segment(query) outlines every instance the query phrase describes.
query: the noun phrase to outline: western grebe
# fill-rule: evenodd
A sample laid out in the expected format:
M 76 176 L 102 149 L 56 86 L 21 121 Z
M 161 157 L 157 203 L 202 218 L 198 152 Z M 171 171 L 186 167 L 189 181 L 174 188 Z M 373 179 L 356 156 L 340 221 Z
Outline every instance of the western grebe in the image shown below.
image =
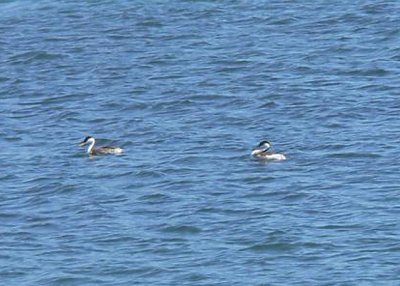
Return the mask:
M 90 144 L 88 148 L 87 149 L 87 153 L 90 155 L 94 155 L 111 154 L 115 154 L 117 155 L 122 153 L 123 151 L 123 149 L 119 147 L 107 146 L 100 147 L 98 148 L 94 148 L 95 142 L 95 138 L 90 136 L 88 136 L 81 142 L 80 142 L 79 146 L 84 146 L 88 144 Z
M 270 142 L 266 140 L 262 140 L 253 150 L 251 154 L 254 157 L 259 159 L 270 160 L 278 160 L 278 161 L 282 160 L 286 160 L 286 159 L 285 155 L 268 151 L 272 146 Z

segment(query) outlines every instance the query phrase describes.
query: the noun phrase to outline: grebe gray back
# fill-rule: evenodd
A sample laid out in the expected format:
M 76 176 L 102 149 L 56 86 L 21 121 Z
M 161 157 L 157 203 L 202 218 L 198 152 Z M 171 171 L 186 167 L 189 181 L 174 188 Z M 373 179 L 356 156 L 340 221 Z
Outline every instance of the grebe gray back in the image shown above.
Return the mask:
M 270 142 L 266 140 L 262 140 L 253 150 L 250 154 L 255 158 L 267 160 L 275 160 L 279 161 L 282 160 L 286 160 L 286 155 L 282 154 L 271 152 L 268 150 L 273 146 Z
M 88 144 L 90 144 L 88 148 L 87 149 L 87 153 L 90 155 L 98 155 L 109 154 L 113 154 L 117 155 L 122 153 L 123 151 L 123 149 L 119 147 L 109 146 L 105 146 L 96 148 L 94 147 L 95 143 L 95 138 L 91 136 L 87 136 L 82 142 L 80 142 L 79 146 L 84 146 Z

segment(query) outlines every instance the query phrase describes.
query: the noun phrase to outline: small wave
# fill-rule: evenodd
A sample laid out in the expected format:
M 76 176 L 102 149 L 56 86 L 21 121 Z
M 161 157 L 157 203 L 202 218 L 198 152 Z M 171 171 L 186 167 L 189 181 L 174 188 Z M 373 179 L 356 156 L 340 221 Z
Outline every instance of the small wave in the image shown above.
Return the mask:
M 160 193 L 152 193 L 154 194 L 150 194 L 139 197 L 139 200 L 145 201 L 145 202 L 157 204 L 164 203 L 170 201 L 171 201 L 171 197 L 167 195 Z
M 328 157 L 335 158 L 379 158 L 383 156 L 375 153 L 359 152 L 342 152 L 340 153 L 333 153 L 328 155 Z
M 382 68 L 367 68 L 363 69 L 357 69 L 343 70 L 338 72 L 339 75 L 354 76 L 385 76 L 389 74 L 390 72 Z
M 29 51 L 31 52 L 26 52 L 15 55 L 11 57 L 10 56 L 9 62 L 15 64 L 27 64 L 32 63 L 38 61 L 43 61 L 56 60 L 64 57 L 64 55 L 45 52 L 43 51 Z
M 247 248 L 243 249 L 244 250 L 259 252 L 280 252 L 287 251 L 291 250 L 295 248 L 295 245 L 294 245 L 290 243 L 279 242 L 267 243 L 268 242 L 264 243 L 254 244 L 254 245 Z
M 177 226 L 168 226 L 161 229 L 164 232 L 172 233 L 191 234 L 196 234 L 201 232 L 201 229 L 197 227 L 186 225 L 179 225 Z

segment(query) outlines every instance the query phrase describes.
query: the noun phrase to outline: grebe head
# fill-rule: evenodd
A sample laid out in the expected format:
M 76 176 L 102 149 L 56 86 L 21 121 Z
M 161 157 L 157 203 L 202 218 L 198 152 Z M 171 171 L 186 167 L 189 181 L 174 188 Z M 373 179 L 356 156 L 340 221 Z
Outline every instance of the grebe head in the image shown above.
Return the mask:
M 79 146 L 85 146 L 87 144 L 93 143 L 95 141 L 94 137 L 90 136 L 87 136 L 84 140 L 80 142 Z
M 266 151 L 270 149 L 272 145 L 269 141 L 265 140 L 262 140 L 257 146 L 255 149 L 263 149 L 261 150 Z

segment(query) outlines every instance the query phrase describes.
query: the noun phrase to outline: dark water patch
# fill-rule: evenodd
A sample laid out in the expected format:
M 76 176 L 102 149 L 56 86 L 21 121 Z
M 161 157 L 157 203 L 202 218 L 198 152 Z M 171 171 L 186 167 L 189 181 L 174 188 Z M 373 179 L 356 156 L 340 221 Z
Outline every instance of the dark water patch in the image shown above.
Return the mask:
M 155 170 L 139 170 L 137 171 L 136 172 L 136 176 L 139 178 L 160 178 L 165 177 L 165 174 L 159 171 Z
M 289 243 L 259 243 L 261 244 L 256 244 L 243 250 L 249 251 L 260 252 L 288 252 L 294 250 L 296 247 L 293 245 Z
M 382 155 L 374 153 L 364 152 L 343 152 L 339 153 L 335 153 L 327 155 L 327 157 L 336 158 L 350 159 L 355 158 L 372 158 L 370 159 L 378 158 L 382 157 Z
M 145 202 L 153 204 L 168 203 L 172 201 L 173 201 L 171 197 L 165 194 L 159 193 L 155 193 L 153 194 L 145 195 L 140 197 L 139 199 Z
M 102 279 L 96 279 L 88 278 L 80 275 L 76 275 L 79 277 L 76 277 L 75 275 L 63 274 L 56 277 L 49 279 L 40 279 L 36 281 L 39 285 L 43 283 L 47 285 L 76 285 L 80 284 L 95 285 L 98 283 L 106 283 L 108 282 Z
M 34 52 L 26 52 L 16 55 L 13 56 L 9 58 L 9 62 L 12 64 L 30 64 L 35 62 L 48 61 L 55 61 L 63 58 L 64 56 L 61 54 L 55 54 L 42 51 L 38 51 Z
M 283 199 L 287 202 L 297 202 L 305 200 L 310 197 L 308 196 L 310 195 L 303 193 L 288 193 Z
M 117 237 L 113 235 L 105 235 L 107 236 L 97 237 L 99 238 L 94 238 L 97 243 L 101 246 L 103 246 L 109 244 L 117 244 L 122 243 L 127 244 L 131 242 L 135 242 L 136 240 L 135 238 L 128 236 L 119 236 Z
M 323 225 L 319 226 L 319 228 L 327 230 L 331 230 L 343 232 L 360 230 L 361 229 L 363 228 L 363 225 L 359 224 L 347 224 L 337 225 L 325 224 L 327 225 Z
M 201 229 L 197 227 L 186 225 L 179 225 L 175 226 L 167 226 L 162 228 L 161 231 L 164 232 L 168 233 L 187 234 L 197 234 L 201 232 Z
M 0 76 L 0 83 L 4 83 L 11 80 L 11 78 L 2 76 Z

